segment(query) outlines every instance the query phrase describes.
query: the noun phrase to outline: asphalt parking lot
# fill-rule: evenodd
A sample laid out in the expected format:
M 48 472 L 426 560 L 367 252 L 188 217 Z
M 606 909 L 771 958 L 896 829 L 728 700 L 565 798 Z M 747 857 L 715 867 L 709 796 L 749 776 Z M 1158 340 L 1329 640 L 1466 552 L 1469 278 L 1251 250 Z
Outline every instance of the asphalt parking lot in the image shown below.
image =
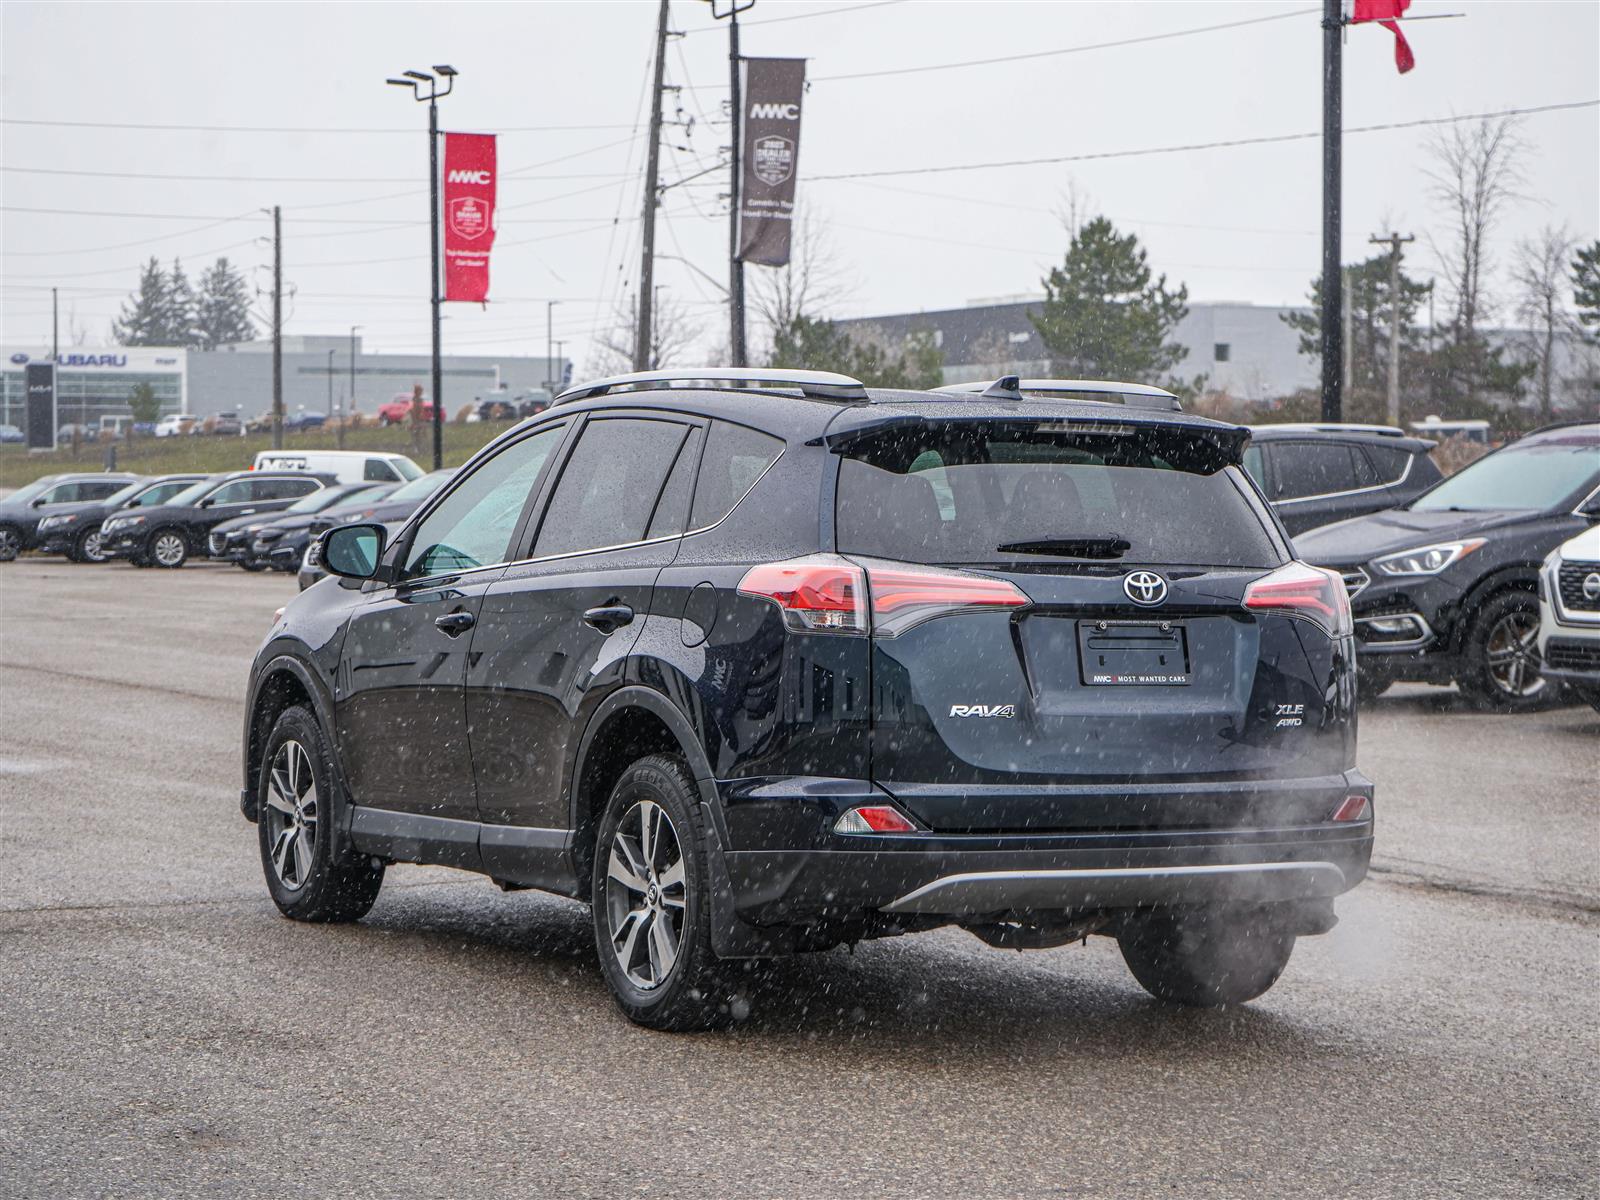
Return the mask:
M 1600 713 L 1574 707 L 1518 718 L 1473 714 L 1442 689 L 1399 688 L 1363 713 L 1361 765 L 1378 783 L 1379 847 L 1372 879 L 1344 902 L 1333 934 L 1302 941 L 1280 985 L 1249 1008 L 1226 1012 L 1172 1012 L 1146 998 L 1109 941 L 1018 955 L 950 930 L 780 963 L 750 981 L 747 1019 L 725 1033 L 680 1038 L 632 1028 L 614 1010 L 599 975 L 583 908 L 438 869 L 395 869 L 369 919 L 350 927 L 304 927 L 279 918 L 262 885 L 253 829 L 237 813 L 238 746 L 247 663 L 294 580 L 198 564 L 173 573 L 33 560 L 0 567 L 0 1196 L 973 1196 L 1572 1196 L 1597 1194 L 1595 993 L 1600 964 Z

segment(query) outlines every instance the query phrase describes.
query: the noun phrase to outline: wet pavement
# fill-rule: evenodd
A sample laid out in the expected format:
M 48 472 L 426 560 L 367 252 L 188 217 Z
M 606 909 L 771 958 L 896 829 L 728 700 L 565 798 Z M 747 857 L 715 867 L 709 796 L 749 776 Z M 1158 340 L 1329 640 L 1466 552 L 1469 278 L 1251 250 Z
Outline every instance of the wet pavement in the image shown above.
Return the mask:
M 0 568 L 0 1196 L 848 1196 L 1577 1196 L 1598 1194 L 1595 988 L 1600 979 L 1600 714 L 1572 707 L 1518 718 L 1474 714 L 1444 689 L 1398 688 L 1363 713 L 1361 765 L 1379 784 L 1379 848 L 1372 880 L 1341 902 L 1338 929 L 1301 943 L 1283 980 L 1264 999 L 1236 1012 L 1174 1012 L 1147 999 L 1106 939 L 1046 952 L 1002 952 L 952 930 L 777 963 L 749 982 L 749 1018 L 727 1032 L 685 1038 L 638 1031 L 615 1013 L 599 975 L 584 908 L 439 869 L 395 868 L 370 918 L 352 927 L 307 927 L 281 920 L 263 890 L 253 830 L 236 811 L 246 664 L 294 581 L 199 564 L 174 573 L 37 561 Z

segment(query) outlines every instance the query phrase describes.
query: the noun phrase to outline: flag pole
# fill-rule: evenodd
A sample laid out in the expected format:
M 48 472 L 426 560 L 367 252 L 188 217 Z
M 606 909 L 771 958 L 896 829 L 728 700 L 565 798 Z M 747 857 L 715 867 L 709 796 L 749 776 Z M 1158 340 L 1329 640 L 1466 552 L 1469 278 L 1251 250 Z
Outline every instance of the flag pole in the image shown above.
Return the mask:
M 1342 43 L 1344 20 L 1341 0 L 1324 0 L 1323 33 L 1323 247 L 1320 297 L 1321 419 L 1328 423 L 1342 420 L 1342 367 L 1344 355 L 1342 317 L 1343 304 L 1341 238 Z

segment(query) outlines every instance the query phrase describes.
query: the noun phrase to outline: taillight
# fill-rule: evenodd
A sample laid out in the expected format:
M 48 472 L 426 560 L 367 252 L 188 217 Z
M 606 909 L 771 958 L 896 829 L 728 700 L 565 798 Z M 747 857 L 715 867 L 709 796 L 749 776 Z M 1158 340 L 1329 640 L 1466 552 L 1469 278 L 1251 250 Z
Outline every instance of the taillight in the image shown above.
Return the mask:
M 1021 608 L 1031 601 L 1010 582 L 961 572 L 869 560 L 862 565 L 832 554 L 820 554 L 798 559 L 753 567 L 741 578 L 739 593 L 769 599 L 781 607 L 786 625 L 799 631 L 853 633 L 892 637 L 934 617 L 964 612 Z
M 1314 622 L 1332 637 L 1351 634 L 1353 627 L 1349 600 L 1341 577 L 1334 572 L 1298 562 L 1292 562 L 1247 585 L 1243 603 L 1248 609 L 1277 611 Z
M 849 834 L 875 834 L 912 833 L 918 832 L 916 826 L 894 807 L 885 806 L 863 806 L 854 808 L 839 816 L 833 827 L 834 833 Z

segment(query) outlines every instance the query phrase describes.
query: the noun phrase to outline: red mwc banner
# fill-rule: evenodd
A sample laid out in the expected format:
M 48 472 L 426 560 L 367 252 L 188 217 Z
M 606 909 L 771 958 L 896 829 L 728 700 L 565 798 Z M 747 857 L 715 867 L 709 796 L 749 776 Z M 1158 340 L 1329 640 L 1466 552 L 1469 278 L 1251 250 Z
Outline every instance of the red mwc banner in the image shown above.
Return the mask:
M 494 216 L 496 188 L 496 142 L 495 135 L 448 133 L 444 135 L 442 197 L 444 300 L 484 302 L 488 299 L 490 251 L 495 237 Z

